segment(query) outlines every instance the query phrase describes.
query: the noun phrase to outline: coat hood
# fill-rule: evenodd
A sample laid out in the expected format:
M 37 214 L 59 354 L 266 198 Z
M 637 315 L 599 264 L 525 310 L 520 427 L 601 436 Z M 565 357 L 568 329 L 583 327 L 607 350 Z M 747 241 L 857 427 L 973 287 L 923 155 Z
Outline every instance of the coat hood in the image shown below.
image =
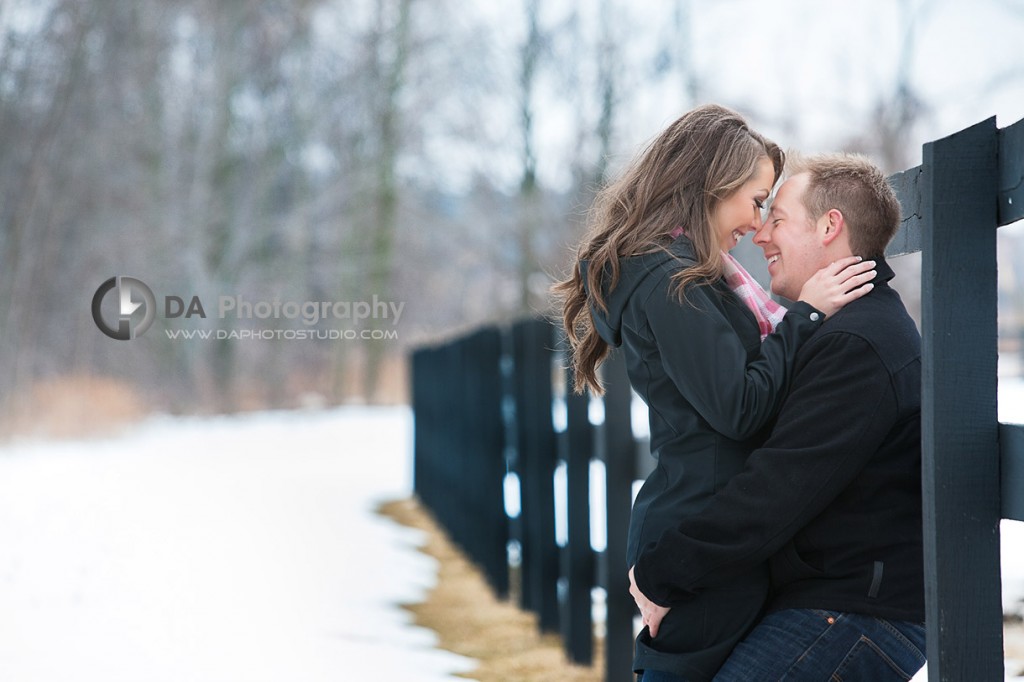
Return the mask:
M 692 244 L 686 236 L 679 236 L 667 248 L 636 256 L 621 259 L 619 280 L 614 288 L 609 292 L 610 268 L 606 268 L 601 280 L 607 311 L 602 311 L 592 303 L 590 309 L 595 329 L 604 341 L 615 348 L 622 344 L 622 326 L 623 314 L 634 292 L 647 277 L 654 275 L 659 276 L 667 271 L 674 272 L 681 268 L 694 264 L 696 260 Z M 588 299 L 592 295 L 589 287 L 587 274 L 591 263 L 587 260 L 580 260 L 580 266 Z

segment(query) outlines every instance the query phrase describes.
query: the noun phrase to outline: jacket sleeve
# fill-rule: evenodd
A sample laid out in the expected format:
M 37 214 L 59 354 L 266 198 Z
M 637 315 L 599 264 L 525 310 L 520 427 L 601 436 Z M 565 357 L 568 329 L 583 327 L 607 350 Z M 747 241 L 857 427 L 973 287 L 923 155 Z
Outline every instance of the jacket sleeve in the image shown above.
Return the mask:
M 634 569 L 638 588 L 653 602 L 666 606 L 686 601 L 697 590 L 754 567 L 775 553 L 846 488 L 881 444 L 891 427 L 898 403 L 886 370 L 874 350 L 860 337 L 843 333 L 830 333 L 814 339 L 805 349 L 806 358 L 780 413 L 776 427 L 766 443 L 748 457 L 743 470 L 718 492 L 700 514 L 690 517 L 664 532 L 657 542 L 643 547 Z
M 688 300 L 681 303 L 674 293 L 667 273 L 660 283 L 649 292 L 643 304 L 653 342 L 657 347 L 665 370 L 682 395 L 716 431 L 731 439 L 742 440 L 751 436 L 765 426 L 778 411 L 791 376 L 797 350 L 817 329 L 825 316 L 804 302 L 795 303 L 778 326 L 762 343 L 759 356 L 749 364 L 747 351 L 737 333 L 710 297 L 728 295 L 707 285 L 693 286 L 687 289 Z M 736 299 L 731 303 L 744 305 Z

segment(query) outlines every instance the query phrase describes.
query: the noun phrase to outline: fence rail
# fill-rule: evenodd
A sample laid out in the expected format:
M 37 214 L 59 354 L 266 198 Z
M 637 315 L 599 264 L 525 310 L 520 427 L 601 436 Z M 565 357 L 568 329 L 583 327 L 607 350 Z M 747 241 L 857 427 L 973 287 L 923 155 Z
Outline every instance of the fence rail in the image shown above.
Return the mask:
M 503 328 L 489 327 L 441 346 L 416 349 L 412 357 L 416 494 L 485 573 L 498 595 L 517 594 L 522 607 L 537 613 L 541 629 L 561 633 L 570 660 L 589 665 L 593 656 L 592 587 L 604 587 L 606 598 L 604 671 L 609 682 L 630 680 L 634 607 L 627 589 L 625 547 L 633 484 L 650 465 L 645 442 L 635 438 L 631 427 L 632 397 L 621 356 L 614 352 L 602 369 L 608 393 L 600 400 L 571 395 L 556 328 L 545 320 L 526 320 Z M 992 118 L 924 146 L 922 165 L 889 177 L 901 202 L 903 222 L 886 255 L 922 254 L 922 421 L 925 560 L 929 680 L 1003 681 L 999 524 L 1001 518 L 1024 520 L 1024 427 L 997 422 L 996 228 L 1024 218 L 1024 119 L 1000 131 Z M 599 500 L 607 532 L 593 547 L 590 523 L 593 500 Z M 591 489 L 594 470 L 604 472 L 604 485 Z

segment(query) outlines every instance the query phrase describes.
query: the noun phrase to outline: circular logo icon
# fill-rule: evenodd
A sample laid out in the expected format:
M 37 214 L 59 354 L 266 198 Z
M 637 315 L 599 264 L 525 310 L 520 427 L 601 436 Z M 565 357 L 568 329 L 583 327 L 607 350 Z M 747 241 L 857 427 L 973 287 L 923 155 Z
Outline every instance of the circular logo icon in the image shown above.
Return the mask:
M 134 339 L 144 334 L 154 320 L 156 308 L 155 298 L 151 289 L 142 281 L 131 277 L 117 276 L 109 279 L 99 286 L 92 299 L 92 316 L 98 328 L 105 334 L 113 339 L 124 340 Z M 116 291 L 116 297 L 118 314 L 116 327 L 112 327 L 103 316 L 103 301 L 111 291 Z M 141 308 L 141 314 L 137 314 Z

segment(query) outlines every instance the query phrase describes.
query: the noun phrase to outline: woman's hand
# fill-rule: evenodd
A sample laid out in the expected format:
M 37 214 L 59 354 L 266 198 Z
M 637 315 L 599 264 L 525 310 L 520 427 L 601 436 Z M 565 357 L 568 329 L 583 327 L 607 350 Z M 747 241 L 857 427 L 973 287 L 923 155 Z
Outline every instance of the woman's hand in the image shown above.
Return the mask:
M 630 583 L 630 593 L 633 597 L 641 613 L 643 619 L 643 623 L 648 626 L 652 638 L 656 637 L 661 623 L 670 610 L 670 608 L 663 607 L 656 604 L 648 599 L 641 593 L 636 584 L 634 576 L 634 570 L 632 566 L 628 572 Z
M 806 282 L 800 292 L 799 300 L 804 301 L 828 316 L 833 315 L 845 305 L 871 291 L 874 285 L 870 283 L 876 275 L 874 269 L 875 261 L 863 261 L 857 256 L 851 256 L 839 260 L 821 269 Z

